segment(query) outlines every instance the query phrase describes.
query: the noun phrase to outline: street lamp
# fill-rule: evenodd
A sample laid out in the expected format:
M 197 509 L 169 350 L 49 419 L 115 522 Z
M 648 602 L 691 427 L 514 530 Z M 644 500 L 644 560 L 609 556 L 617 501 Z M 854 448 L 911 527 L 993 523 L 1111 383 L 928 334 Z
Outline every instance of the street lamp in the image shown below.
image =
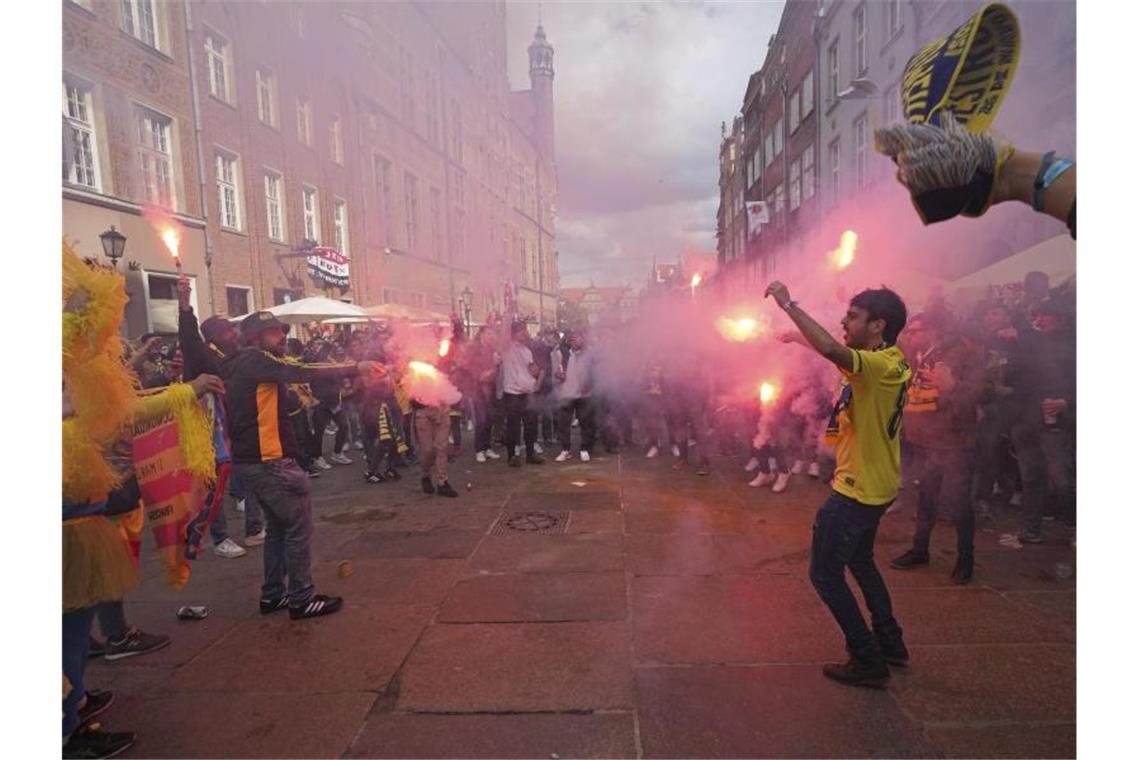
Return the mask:
M 109 230 L 106 231 L 99 236 L 102 244 L 105 256 L 109 258 L 112 262 L 112 267 L 117 269 L 117 262 L 123 255 L 127 238 L 112 225 Z

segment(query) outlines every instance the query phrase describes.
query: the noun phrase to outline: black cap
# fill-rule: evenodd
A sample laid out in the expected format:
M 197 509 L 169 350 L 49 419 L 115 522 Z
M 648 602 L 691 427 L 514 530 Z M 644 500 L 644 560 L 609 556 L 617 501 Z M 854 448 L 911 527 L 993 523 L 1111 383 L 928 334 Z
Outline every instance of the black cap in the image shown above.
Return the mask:
M 281 327 L 286 334 L 289 330 L 289 325 L 281 321 L 274 315 L 267 311 L 259 311 L 251 314 L 242 320 L 240 324 L 240 328 L 242 336 L 247 339 L 251 338 L 270 328 Z
M 202 334 L 207 340 L 214 341 L 227 329 L 234 327 L 233 323 L 223 317 L 215 315 L 208 318 L 202 322 L 200 329 Z

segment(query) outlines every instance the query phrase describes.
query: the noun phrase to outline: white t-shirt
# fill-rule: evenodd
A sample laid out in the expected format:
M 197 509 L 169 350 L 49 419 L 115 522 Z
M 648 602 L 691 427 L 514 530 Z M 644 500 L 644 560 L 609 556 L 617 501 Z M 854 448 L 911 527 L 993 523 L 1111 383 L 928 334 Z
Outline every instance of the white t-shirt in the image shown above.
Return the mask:
M 536 390 L 537 379 L 530 374 L 529 367 L 534 361 L 530 348 L 512 340 L 508 347 L 504 349 L 501 367 L 503 381 L 502 388 L 504 394 L 520 395 L 532 393 Z

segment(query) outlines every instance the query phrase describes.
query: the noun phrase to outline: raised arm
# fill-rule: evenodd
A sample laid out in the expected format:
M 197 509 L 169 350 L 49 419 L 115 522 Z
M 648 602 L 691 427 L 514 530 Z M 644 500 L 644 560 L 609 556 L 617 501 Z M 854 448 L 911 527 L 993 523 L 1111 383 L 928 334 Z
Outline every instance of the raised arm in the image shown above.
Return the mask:
M 851 372 L 855 366 L 852 351 L 834 338 L 830 333 L 803 310 L 791 299 L 788 289 L 782 282 L 777 281 L 770 284 L 764 293 L 766 297 L 771 296 L 785 313 L 789 316 L 809 346 L 844 371 Z

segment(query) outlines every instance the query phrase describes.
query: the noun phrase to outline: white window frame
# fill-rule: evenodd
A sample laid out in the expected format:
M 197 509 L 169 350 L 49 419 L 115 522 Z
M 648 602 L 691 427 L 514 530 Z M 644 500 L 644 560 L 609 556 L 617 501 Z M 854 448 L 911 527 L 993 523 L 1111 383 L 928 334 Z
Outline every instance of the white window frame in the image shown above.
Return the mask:
M 229 291 L 233 290 L 238 291 L 244 291 L 246 295 L 246 303 L 247 311 L 242 314 L 249 313 L 256 310 L 256 306 L 254 302 L 254 292 L 252 286 L 247 285 L 226 283 L 224 286 L 226 295 L 226 310 L 229 317 L 241 316 L 241 314 L 230 314 Z
M 855 170 L 856 188 L 863 188 L 868 182 L 866 159 L 867 149 L 867 115 L 865 111 L 853 121 L 853 137 L 855 145 Z
M 231 53 L 232 45 L 226 37 L 212 30 L 206 29 L 204 47 L 206 52 L 207 76 L 210 95 L 222 101 L 232 105 L 234 101 Z
M 432 251 L 433 257 L 437 260 L 441 260 L 443 256 L 442 221 L 442 195 L 440 190 L 435 187 L 429 187 L 429 212 L 431 216 Z
M 784 150 L 784 117 L 782 114 L 776 122 L 774 133 L 774 154 L 773 158 Z
M 267 167 L 264 173 L 264 189 L 266 205 L 266 217 L 267 233 L 270 240 L 277 242 L 287 242 L 287 226 L 284 199 L 284 179 L 281 173 Z
M 774 159 L 775 154 L 773 148 L 773 133 L 771 132 L 765 135 L 764 144 L 764 168 L 768 167 Z
M 215 178 L 218 192 L 219 212 L 219 223 L 222 228 L 233 231 L 242 231 L 243 211 L 242 206 L 240 158 L 237 154 L 218 148 L 215 152 Z
M 135 104 L 136 152 L 142 185 L 140 196 L 148 203 L 172 210 L 176 208 L 177 199 L 175 194 L 174 167 L 174 119 L 143 105 Z
M 811 114 L 814 109 L 814 70 L 809 70 L 803 79 L 800 89 L 801 101 L 801 113 L 800 117 L 801 121 Z
M 260 66 L 255 73 L 257 95 L 258 117 L 260 122 L 274 128 L 278 126 L 278 114 L 276 84 L 276 78 L 273 71 Z
M 805 203 L 815 195 L 815 147 L 814 143 L 807 147 L 801 155 L 802 179 L 802 201 Z
M 796 158 L 789 163 L 789 210 L 793 211 L 799 208 L 800 204 L 801 175 L 800 174 L 800 158 Z
M 407 249 L 409 253 L 415 253 L 417 248 L 419 227 L 419 179 L 413 174 L 405 170 L 404 177 L 405 227 Z
M 338 252 L 346 256 L 350 256 L 350 246 L 347 202 L 342 199 L 334 197 L 334 213 L 333 217 L 334 227 L 334 243 Z
M 827 97 L 833 101 L 837 98 L 840 78 L 840 71 L 839 40 L 835 39 L 830 45 L 827 50 L 828 72 L 828 88 Z
M 887 88 L 883 95 L 882 124 L 887 125 L 897 124 L 902 121 L 901 109 L 900 82 L 896 82 Z
M 793 133 L 800 123 L 801 106 L 800 101 L 800 92 L 798 89 L 790 95 L 787 100 L 786 106 L 788 118 L 788 130 L 789 134 Z
M 866 21 L 867 9 L 865 1 L 857 7 L 853 13 L 854 57 L 855 77 L 859 77 L 866 73 L 867 67 L 867 25 Z
M 65 168 L 64 182 L 98 192 L 102 189 L 94 105 L 94 87 L 90 83 L 65 74 L 63 78 L 63 93 L 62 114 L 65 126 L 64 163 Z M 83 152 L 81 169 L 79 158 L 78 151 Z
M 840 192 L 841 164 L 841 147 L 840 140 L 837 136 L 828 146 L 830 187 L 833 203 L 838 203 Z
M 308 96 L 299 96 L 297 100 L 297 132 L 298 140 L 307 146 L 312 147 L 312 126 L 311 105 Z
M 122 30 L 143 44 L 156 50 L 162 51 L 163 47 L 159 20 L 158 9 L 162 7 L 162 3 L 156 3 L 152 0 L 120 0 L 120 21 Z M 149 24 L 146 23 L 149 16 Z
M 886 5 L 887 34 L 888 40 L 893 39 L 896 34 L 902 29 L 902 4 L 901 0 L 887 0 Z
M 343 142 L 341 124 L 339 117 L 334 117 L 329 126 L 330 152 L 330 157 L 333 162 L 339 165 L 343 165 Z
M 373 164 L 374 174 L 374 179 L 381 206 L 384 223 L 385 245 L 390 246 L 395 238 L 393 226 L 393 214 L 392 183 L 393 163 L 381 154 L 374 154 Z
M 303 184 L 302 189 L 303 233 L 305 240 L 318 244 L 320 243 L 321 228 L 320 221 L 320 214 L 319 191 L 314 187 Z

